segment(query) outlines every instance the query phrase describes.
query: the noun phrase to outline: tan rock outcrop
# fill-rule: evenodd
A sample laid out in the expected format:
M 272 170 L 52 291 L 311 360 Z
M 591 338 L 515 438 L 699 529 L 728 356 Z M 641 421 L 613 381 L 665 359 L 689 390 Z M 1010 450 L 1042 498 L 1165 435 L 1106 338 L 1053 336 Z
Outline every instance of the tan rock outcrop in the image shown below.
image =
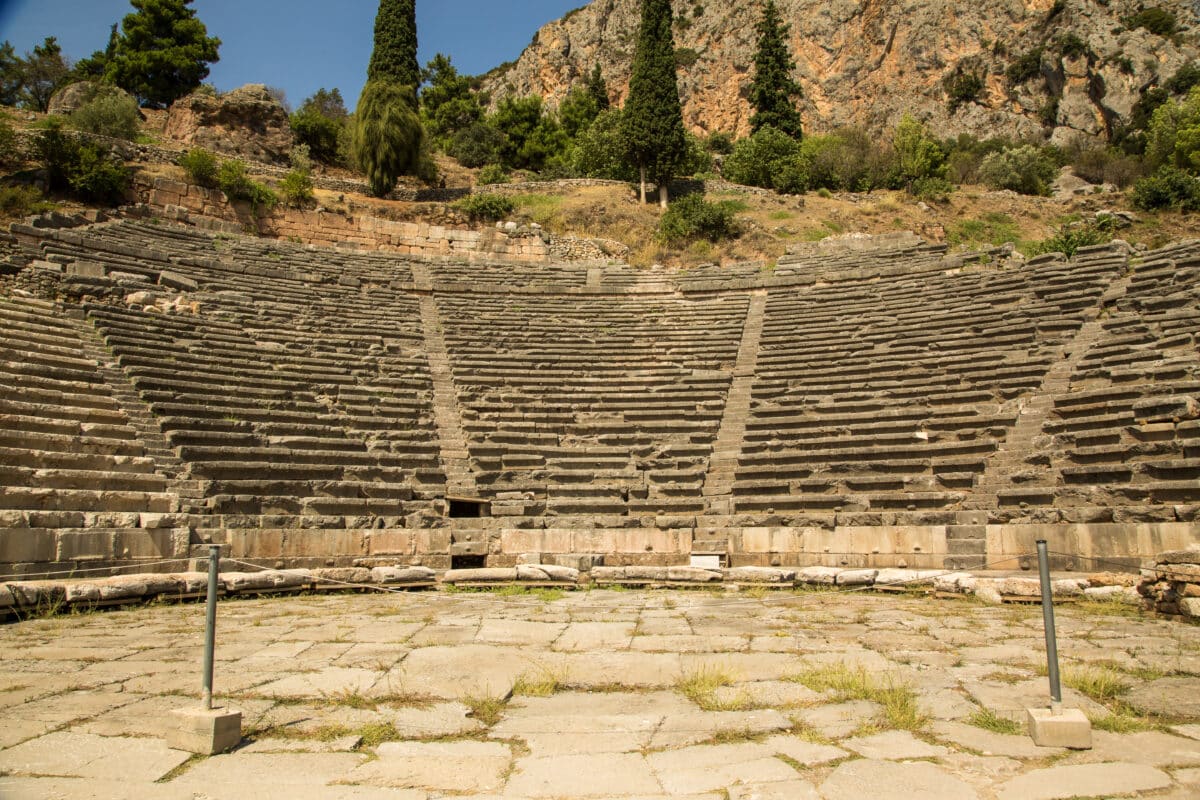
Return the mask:
M 164 131 L 164 137 L 191 147 L 200 147 L 229 156 L 270 163 L 286 163 L 293 144 L 288 113 L 263 85 L 251 84 L 219 96 L 196 92 L 179 100 L 171 107 Z

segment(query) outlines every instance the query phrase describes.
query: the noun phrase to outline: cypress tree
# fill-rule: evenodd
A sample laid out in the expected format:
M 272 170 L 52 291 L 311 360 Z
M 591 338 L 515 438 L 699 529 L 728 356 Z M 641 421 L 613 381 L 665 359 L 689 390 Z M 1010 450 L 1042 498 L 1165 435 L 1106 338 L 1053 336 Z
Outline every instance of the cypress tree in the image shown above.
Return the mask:
M 368 82 L 380 81 L 412 87 L 414 106 L 416 99 L 416 91 L 421 82 L 421 75 L 417 57 L 418 42 L 414 0 L 381 0 L 375 21 L 374 36 L 374 47 L 368 68 Z
M 595 101 L 598 112 L 602 112 L 610 109 L 610 102 L 607 85 L 601 70 L 600 64 L 596 63 L 586 85 L 587 91 Z
M 631 76 L 629 94 L 625 107 L 623 138 L 629 162 L 639 170 L 642 203 L 646 201 L 646 179 L 654 180 L 659 186 L 660 203 L 665 209 L 668 199 L 668 184 L 687 155 L 687 145 L 676 78 L 675 50 L 672 33 L 672 12 L 670 0 L 642 0 L 641 21 Z
M 773 127 L 797 139 L 802 135 L 801 118 L 793 103 L 793 98 L 801 95 L 802 89 L 792 76 L 795 65 L 786 41 L 790 26 L 782 22 L 774 0 L 766 0 L 762 18 L 757 26 L 758 42 L 755 57 L 755 74 L 751 85 L 750 100 L 756 112 L 751 119 L 752 132 L 756 132 L 765 127 Z

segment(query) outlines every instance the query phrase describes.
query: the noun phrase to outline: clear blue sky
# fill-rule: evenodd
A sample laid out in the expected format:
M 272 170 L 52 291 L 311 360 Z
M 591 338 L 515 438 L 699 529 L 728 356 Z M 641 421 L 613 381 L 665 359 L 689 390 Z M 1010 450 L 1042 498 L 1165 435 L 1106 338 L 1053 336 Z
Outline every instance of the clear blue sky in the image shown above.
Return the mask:
M 209 80 L 222 92 L 249 83 L 262 83 L 283 88 L 294 107 L 319 88 L 339 88 L 352 109 L 363 84 L 370 54 L 377 0 L 194 0 L 192 6 L 211 35 L 221 38 L 220 61 L 212 66 Z M 448 53 L 461 73 L 478 74 L 517 57 L 542 25 L 583 4 L 586 0 L 525 0 L 508 3 L 491 0 L 417 0 L 419 59 L 423 66 L 437 52 Z M 81 59 L 106 45 L 111 25 L 133 10 L 128 0 L 0 0 L 0 40 L 11 41 L 19 54 L 30 50 L 47 36 L 56 36 L 67 57 Z

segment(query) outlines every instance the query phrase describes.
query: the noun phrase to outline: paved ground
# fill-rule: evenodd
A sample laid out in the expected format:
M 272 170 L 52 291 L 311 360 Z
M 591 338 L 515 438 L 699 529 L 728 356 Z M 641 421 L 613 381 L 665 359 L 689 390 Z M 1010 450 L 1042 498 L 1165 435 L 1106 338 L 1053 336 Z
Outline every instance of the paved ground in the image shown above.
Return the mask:
M 1083 707 L 1097 722 L 1094 750 L 1073 752 L 1037 748 L 1011 723 L 1047 694 L 1037 663 L 1043 651 L 1038 609 L 864 594 L 740 594 L 590 591 L 556 596 L 428 593 L 277 598 L 224 602 L 220 611 L 217 694 L 245 713 L 245 742 L 232 754 L 203 759 L 167 748 L 160 734 L 170 709 L 188 705 L 199 680 L 202 607 L 162 606 L 24 621 L 0 626 L 0 798 L 187 798 L 399 798 L 417 800 L 454 795 L 503 798 L 686 798 L 773 799 L 1052 798 L 1130 795 L 1173 798 L 1200 797 L 1200 627 L 1125 616 L 1102 605 L 1062 608 L 1058 615 L 1068 683 L 1068 703 Z

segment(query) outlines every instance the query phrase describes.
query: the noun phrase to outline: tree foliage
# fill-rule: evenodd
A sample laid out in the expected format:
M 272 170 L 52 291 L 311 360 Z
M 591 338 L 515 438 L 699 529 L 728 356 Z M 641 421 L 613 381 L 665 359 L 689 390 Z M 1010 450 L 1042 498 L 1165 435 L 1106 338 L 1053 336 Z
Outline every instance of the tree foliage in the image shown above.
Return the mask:
M 368 82 L 379 82 L 410 87 L 413 93 L 412 99 L 415 108 L 416 90 L 422 81 L 417 56 L 418 42 L 415 9 L 415 0 L 381 0 L 375 21 L 374 34 L 374 47 L 368 67 Z
M 386 196 L 394 187 L 398 176 L 417 172 L 420 163 L 424 134 L 420 120 L 411 102 L 415 90 L 411 87 L 383 81 L 375 81 L 366 83 L 356 109 L 353 139 L 353 150 L 358 164 L 368 178 L 372 193 L 379 197 Z
M 585 87 L 577 87 L 570 90 L 559 106 L 558 113 L 559 121 L 566 134 L 572 139 L 576 139 L 582 131 L 586 130 L 591 124 L 601 111 L 593 94 Z
M 128 14 L 122 22 L 122 33 L 116 44 L 114 53 L 106 65 L 106 79 L 134 95 L 145 106 L 159 108 L 168 106 L 179 98 L 195 90 L 209 74 L 209 64 L 219 61 L 220 39 L 207 36 L 207 29 L 190 6 L 192 0 L 131 0 L 135 12 Z
M 343 141 L 346 135 L 347 112 L 339 89 L 328 90 L 321 88 L 313 95 L 306 99 L 290 118 L 293 135 L 298 144 L 307 145 L 312 158 L 324 164 L 340 164 Z
M 62 51 L 54 36 L 46 38 L 42 44 L 34 47 L 33 51 L 18 61 L 16 66 L 19 85 L 16 94 L 18 103 L 24 107 L 44 113 L 48 110 L 50 100 L 56 91 L 66 83 L 69 77 L 70 69 L 63 56 Z
M 72 68 L 71 80 L 104 80 L 109 64 L 116 54 L 120 38 L 119 33 L 119 24 L 115 23 L 111 26 L 109 40 L 105 49 L 96 51 L 89 57 L 77 61 Z
M 72 128 L 85 132 L 132 141 L 136 139 L 140 130 L 141 116 L 135 100 L 127 94 L 111 86 L 96 86 L 90 99 L 69 115 L 69 121 Z
M 627 159 L 638 169 L 642 179 L 641 196 L 645 200 L 645 182 L 647 178 L 659 184 L 661 205 L 667 204 L 667 187 L 688 152 L 676 75 L 675 52 L 672 31 L 673 16 L 669 0 L 642 0 L 639 32 L 630 81 L 629 93 L 623 112 L 625 150 Z
M 611 105 L 607 84 L 603 76 L 600 64 L 597 62 L 589 76 L 586 86 L 586 90 L 595 103 L 598 114 L 609 109 Z
M 510 168 L 540 171 L 555 157 L 565 152 L 569 143 L 568 137 L 552 115 L 547 114 L 541 96 L 531 95 L 526 97 L 503 99 L 491 120 L 491 124 L 504 135 L 504 142 L 500 148 L 501 162 Z
M 757 132 L 768 125 L 796 139 L 802 136 L 801 118 L 792 99 L 801 95 L 801 87 L 792 77 L 795 66 L 787 41 L 789 26 L 783 23 L 773 0 L 768 0 L 764 8 L 763 15 L 757 26 L 758 42 L 755 57 L 755 73 L 750 89 L 750 101 L 756 112 L 751 119 L 752 131 Z
M 1193 175 L 1200 175 L 1200 85 L 1191 89 L 1188 96 L 1180 101 L 1168 100 L 1153 113 L 1147 134 L 1146 162 L 1149 167 L 1154 168 L 1165 166 L 1177 168 Z
M 484 110 L 477 95 L 472 90 L 470 77 L 459 74 L 448 56 L 439 53 L 427 64 L 422 76 L 425 84 L 421 92 L 421 116 L 431 141 L 440 148 L 447 149 L 454 136 L 460 131 L 470 127 L 484 118 Z

